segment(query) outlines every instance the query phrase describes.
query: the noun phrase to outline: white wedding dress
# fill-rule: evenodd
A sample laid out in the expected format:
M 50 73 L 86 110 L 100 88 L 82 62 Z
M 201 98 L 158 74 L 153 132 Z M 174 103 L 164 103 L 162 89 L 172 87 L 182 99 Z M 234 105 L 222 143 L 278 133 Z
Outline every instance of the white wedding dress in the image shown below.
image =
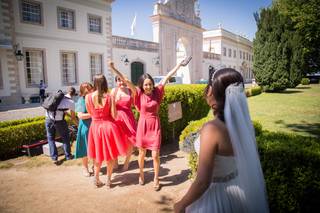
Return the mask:
M 234 153 L 234 156 L 226 156 L 216 155 L 214 159 L 214 163 L 212 183 L 203 195 L 191 205 L 187 207 L 186 212 L 206 213 L 231 213 L 235 212 L 258 213 L 269 213 L 264 177 L 261 166 L 255 138 L 254 130 L 249 112 L 243 84 L 230 84 L 226 90 L 226 97 L 224 111 L 225 122 L 231 141 Z M 199 137 L 195 142 L 195 148 L 198 154 L 200 149 Z
M 207 213 L 219 213 L 246 212 L 246 200 L 243 191 L 239 187 L 237 183 L 237 179 L 238 173 L 236 166 L 235 160 L 233 156 L 228 156 L 216 155 L 214 161 L 214 166 L 213 173 L 212 182 L 210 186 L 202 196 L 196 201 L 186 208 L 186 212 Z M 199 140 L 195 140 L 195 149 L 199 155 L 199 146 L 200 148 Z

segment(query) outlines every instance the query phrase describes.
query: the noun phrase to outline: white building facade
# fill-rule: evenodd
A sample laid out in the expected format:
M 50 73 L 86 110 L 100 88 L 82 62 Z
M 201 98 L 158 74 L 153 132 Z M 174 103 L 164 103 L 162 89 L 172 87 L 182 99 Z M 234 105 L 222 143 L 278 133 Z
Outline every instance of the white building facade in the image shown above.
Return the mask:
M 66 0 L 62 1 L 44 0 L 1 0 L 0 9 L 0 105 L 21 103 L 30 100 L 30 97 L 38 96 L 40 80 L 44 80 L 47 86 L 46 92 L 51 93 L 60 89 L 65 91 L 68 86 L 74 86 L 77 90 L 82 82 L 92 82 L 94 74 L 104 74 L 107 78 L 111 88 L 114 84 L 114 78 L 107 66 L 107 61 L 112 59 L 119 70 L 135 83 L 141 74 L 146 73 L 153 75 L 164 75 L 185 57 L 191 55 L 193 58 L 189 65 L 178 71 L 177 75 L 183 78 L 183 83 L 195 83 L 201 79 L 208 79 L 208 70 L 211 66 L 216 68 L 223 67 L 231 67 L 241 72 L 247 80 L 252 78 L 252 42 L 242 37 L 222 29 L 206 31 L 201 27 L 201 20 L 196 6 L 197 0 L 176 0 L 158 1 L 154 6 L 154 10 L 151 18 L 153 29 L 153 42 L 112 35 L 112 4 L 115 0 Z M 17 60 L 20 53 L 24 54 L 22 60 Z
M 245 81 L 249 82 L 253 77 L 252 68 L 253 70 L 253 46 L 252 42 L 244 37 L 228 31 L 220 27 L 218 29 L 214 30 L 207 31 L 203 33 L 203 51 L 209 54 L 213 53 L 221 56 L 218 62 L 214 60 L 207 60 L 205 63 L 209 64 L 216 68 L 222 68 L 224 67 L 236 69 L 238 71 L 243 75 Z
M 20 0 L 8 1 L 4 0 L 2 4 L 8 9 L 9 13 L 2 14 L 2 19 L 6 21 L 6 16 L 14 14 L 11 24 L 12 28 L 11 44 L 13 52 L 22 51 L 24 56 L 22 61 L 17 61 L 11 56 L 1 57 L 1 64 L 4 71 L 2 74 L 3 79 L 10 79 L 5 82 L 0 92 L 1 100 L 10 102 L 15 101 L 7 99 L 13 94 L 17 93 L 27 101 L 31 95 L 38 94 L 39 89 L 38 86 L 41 79 L 48 85 L 47 91 L 55 91 L 59 89 L 65 90 L 69 86 L 73 86 L 78 87 L 81 82 L 87 81 L 91 81 L 93 75 L 100 73 L 104 74 L 111 79 L 104 62 L 112 57 L 111 0 L 98 1 L 98 0 L 57 1 L 45 0 Z M 17 69 L 11 72 L 6 72 L 5 66 L 9 66 L 14 62 Z M 15 84 L 17 89 L 13 90 Z

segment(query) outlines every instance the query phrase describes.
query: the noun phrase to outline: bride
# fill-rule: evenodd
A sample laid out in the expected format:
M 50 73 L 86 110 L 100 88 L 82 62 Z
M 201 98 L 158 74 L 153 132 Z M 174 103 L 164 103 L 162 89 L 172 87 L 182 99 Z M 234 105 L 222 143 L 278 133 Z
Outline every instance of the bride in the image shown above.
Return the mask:
M 240 73 L 233 69 L 229 68 L 225 68 L 217 71 L 211 76 L 205 94 L 206 94 L 207 102 L 213 110 L 215 119 L 204 124 L 200 133 L 200 140 L 195 141 L 195 147 L 199 157 L 197 176 L 195 180 L 188 191 L 180 201 L 174 204 L 174 212 L 197 212 L 201 213 L 224 212 L 239 212 L 260 213 L 269 212 L 264 179 L 257 150 L 256 142 L 253 128 L 248 109 L 244 88 L 243 78 Z

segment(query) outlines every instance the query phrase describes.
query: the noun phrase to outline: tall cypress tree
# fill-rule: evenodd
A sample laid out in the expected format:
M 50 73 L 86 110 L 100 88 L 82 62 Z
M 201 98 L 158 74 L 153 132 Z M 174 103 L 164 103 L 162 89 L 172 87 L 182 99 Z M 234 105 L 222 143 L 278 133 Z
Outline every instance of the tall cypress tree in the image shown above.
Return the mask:
M 301 40 L 299 35 L 295 35 L 290 18 L 279 13 L 278 9 L 274 7 L 262 9 L 259 14 L 261 15 L 255 14 L 258 30 L 253 43 L 254 57 L 254 67 L 253 71 L 258 84 L 262 86 L 265 91 L 280 91 L 290 87 L 294 87 L 298 85 L 301 79 L 301 66 L 299 62 L 301 59 Z

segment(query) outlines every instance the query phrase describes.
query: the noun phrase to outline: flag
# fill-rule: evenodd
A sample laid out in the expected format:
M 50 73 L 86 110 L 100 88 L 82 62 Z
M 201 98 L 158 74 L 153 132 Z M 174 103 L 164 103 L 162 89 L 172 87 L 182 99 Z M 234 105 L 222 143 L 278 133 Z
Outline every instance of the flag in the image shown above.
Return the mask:
M 136 16 L 137 16 L 135 12 L 135 15 L 131 25 L 131 34 L 133 37 L 135 33 L 136 23 Z

